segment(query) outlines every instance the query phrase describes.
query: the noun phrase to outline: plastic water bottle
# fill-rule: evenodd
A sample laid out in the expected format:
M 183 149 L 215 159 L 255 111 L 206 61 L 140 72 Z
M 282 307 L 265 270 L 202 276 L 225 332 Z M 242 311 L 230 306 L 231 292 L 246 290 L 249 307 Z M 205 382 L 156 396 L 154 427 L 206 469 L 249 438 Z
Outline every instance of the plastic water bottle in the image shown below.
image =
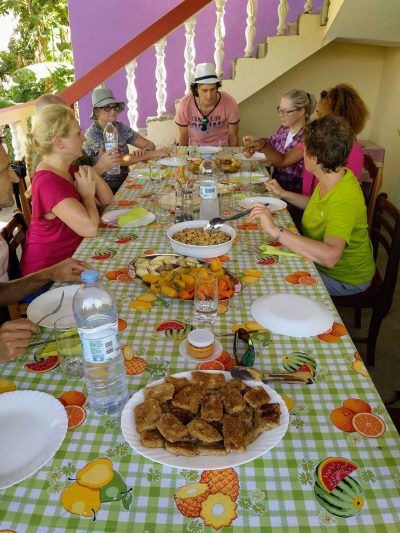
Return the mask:
M 84 372 L 89 401 L 96 413 L 110 415 L 119 414 L 129 397 L 126 375 L 118 338 L 118 318 L 116 306 L 111 294 L 105 290 L 99 282 L 99 276 L 97 270 L 86 270 L 81 274 L 82 284 L 75 294 L 73 301 L 73 312 L 81 340 L 84 363 Z
M 105 151 L 110 151 L 114 149 L 118 149 L 118 134 L 117 130 L 111 121 L 108 121 L 103 131 Z M 107 171 L 107 175 L 111 176 L 115 176 L 120 174 L 120 166 L 118 165 Z
M 201 168 L 202 174 L 202 178 L 200 184 L 200 220 L 209 220 L 214 217 L 219 217 L 219 211 L 218 188 L 217 182 L 213 174 L 213 171 L 211 159 L 211 154 L 205 154 Z

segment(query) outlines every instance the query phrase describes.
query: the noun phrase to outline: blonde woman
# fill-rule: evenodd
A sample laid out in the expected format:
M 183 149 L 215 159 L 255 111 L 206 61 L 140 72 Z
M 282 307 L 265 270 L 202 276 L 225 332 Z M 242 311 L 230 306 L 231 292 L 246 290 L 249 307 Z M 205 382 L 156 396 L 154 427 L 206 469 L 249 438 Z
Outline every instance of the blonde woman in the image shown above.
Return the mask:
M 314 96 L 303 90 L 293 89 L 283 95 L 277 108 L 281 124 L 279 128 L 271 137 L 264 139 L 255 139 L 248 136 L 244 138 L 245 145 L 252 151 L 264 151 L 272 164 L 276 165 L 273 172 L 273 176 L 284 189 L 298 193 L 302 191 L 303 168 L 304 168 L 303 160 L 301 156 L 295 161 L 285 162 L 279 165 L 280 159 L 274 158 L 275 154 L 281 155 L 288 153 L 300 143 L 302 142 L 304 133 L 304 127 L 309 121 L 311 114 L 314 112 L 316 101 Z
M 110 188 L 91 167 L 82 166 L 78 169 L 71 166 L 72 162 L 81 156 L 83 143 L 85 138 L 72 110 L 65 105 L 53 104 L 45 107 L 36 115 L 32 131 L 27 137 L 27 166 L 30 173 L 35 154 L 41 155 L 42 159 L 35 172 L 32 185 L 32 221 L 28 231 L 21 261 L 21 274 L 25 275 L 50 266 L 73 255 L 83 237 L 91 237 L 97 234 L 99 219 L 98 206 L 103 207 L 109 204 L 113 198 Z

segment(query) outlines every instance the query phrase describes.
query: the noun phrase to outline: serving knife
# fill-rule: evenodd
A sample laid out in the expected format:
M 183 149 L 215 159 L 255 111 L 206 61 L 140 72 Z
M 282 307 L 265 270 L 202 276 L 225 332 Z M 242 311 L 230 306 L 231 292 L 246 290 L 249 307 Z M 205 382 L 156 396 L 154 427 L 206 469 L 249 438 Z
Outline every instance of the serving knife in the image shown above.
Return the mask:
M 312 374 L 309 372 L 290 372 L 282 373 L 262 372 L 252 367 L 234 366 L 229 370 L 233 378 L 245 381 L 253 380 L 265 383 L 296 383 L 313 384 Z

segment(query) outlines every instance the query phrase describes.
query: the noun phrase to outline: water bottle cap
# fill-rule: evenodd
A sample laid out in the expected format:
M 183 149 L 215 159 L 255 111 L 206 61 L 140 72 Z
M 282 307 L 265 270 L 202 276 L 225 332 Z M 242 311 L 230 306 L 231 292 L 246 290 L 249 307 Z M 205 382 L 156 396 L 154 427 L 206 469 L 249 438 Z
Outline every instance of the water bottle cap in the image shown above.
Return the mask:
M 212 158 L 212 154 L 206 153 L 208 154 L 204 154 L 204 159 L 209 160 L 213 159 Z
M 95 270 L 84 270 L 86 271 L 82 272 L 81 277 L 82 282 L 87 283 L 93 282 L 98 280 L 99 279 L 99 275 L 97 271 Z

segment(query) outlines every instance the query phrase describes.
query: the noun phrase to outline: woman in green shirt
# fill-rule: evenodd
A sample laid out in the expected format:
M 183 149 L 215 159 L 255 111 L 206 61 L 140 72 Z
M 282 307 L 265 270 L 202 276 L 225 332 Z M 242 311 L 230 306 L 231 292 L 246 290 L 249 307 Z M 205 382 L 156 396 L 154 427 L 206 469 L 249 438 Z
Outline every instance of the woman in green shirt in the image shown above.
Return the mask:
M 300 208 L 304 209 L 302 220 L 302 235 L 295 234 L 276 224 L 273 219 L 269 210 L 260 204 L 255 205 L 249 217 L 249 222 L 259 220 L 263 230 L 292 251 L 315 262 L 329 293 L 333 296 L 356 294 L 365 290 L 369 287 L 375 271 L 375 265 L 368 233 L 366 207 L 363 194 L 358 181 L 350 170 L 344 167 L 353 144 L 353 133 L 344 119 L 333 116 L 326 116 L 312 122 L 306 130 L 304 141 L 305 146 L 304 161 L 307 170 L 316 176 L 319 182 L 311 197 L 283 190 L 274 179 L 267 183 L 267 189 Z

